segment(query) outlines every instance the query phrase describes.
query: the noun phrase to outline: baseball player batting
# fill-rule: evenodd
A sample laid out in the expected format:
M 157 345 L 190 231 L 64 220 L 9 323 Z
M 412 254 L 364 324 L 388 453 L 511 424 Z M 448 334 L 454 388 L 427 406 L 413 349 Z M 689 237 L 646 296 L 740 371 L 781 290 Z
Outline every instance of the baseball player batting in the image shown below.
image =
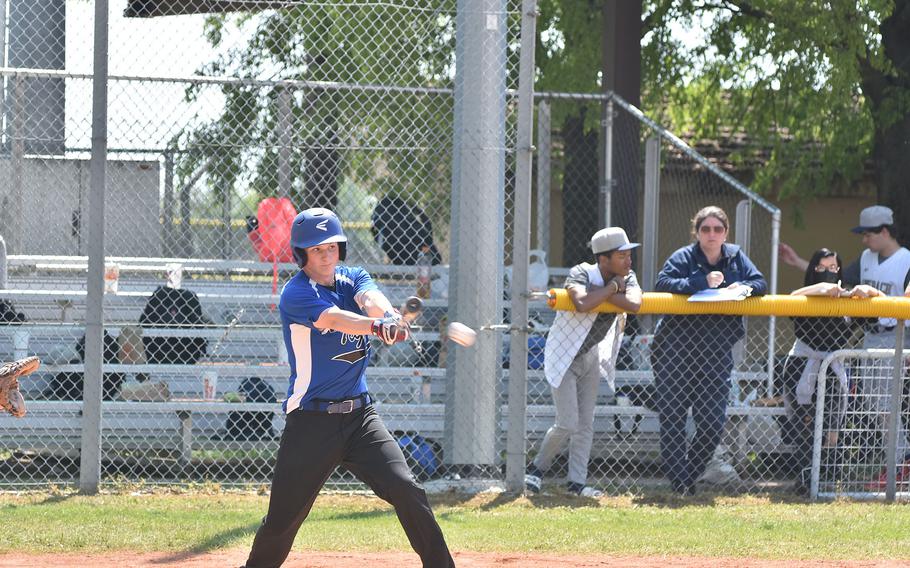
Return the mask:
M 0 364 L 0 407 L 19 419 L 26 414 L 25 401 L 19 389 L 18 378 L 31 374 L 40 367 L 39 357 L 32 356 L 12 362 Z
M 285 561 L 298 531 L 327 478 L 339 464 L 344 467 L 394 507 L 410 543 L 420 557 L 424 567 L 451 567 L 455 565 L 422 487 L 415 482 L 399 446 L 374 409 L 364 376 L 370 355 L 369 336 L 374 335 L 390 345 L 410 339 L 410 329 L 363 268 L 338 265 L 345 258 L 347 241 L 338 217 L 329 209 L 313 208 L 299 213 L 292 224 L 291 241 L 294 257 L 301 270 L 287 282 L 280 295 L 279 308 L 290 367 L 289 386 L 283 408 L 287 415 L 274 470 L 268 511 L 256 535 L 245 568 L 275 568 Z

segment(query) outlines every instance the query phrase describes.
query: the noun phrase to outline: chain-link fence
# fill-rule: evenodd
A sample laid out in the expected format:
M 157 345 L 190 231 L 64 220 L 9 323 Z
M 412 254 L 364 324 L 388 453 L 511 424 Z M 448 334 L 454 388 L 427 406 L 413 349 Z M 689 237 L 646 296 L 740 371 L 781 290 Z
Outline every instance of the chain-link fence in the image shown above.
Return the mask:
M 876 334 L 874 330 L 866 334 L 862 345 L 876 344 L 874 348 L 863 350 L 846 350 L 833 353 L 820 363 L 818 395 L 814 406 L 804 408 L 815 416 L 799 422 L 794 430 L 804 441 L 805 453 L 809 452 L 808 441 L 812 440 L 812 460 L 803 460 L 808 466 L 801 472 L 805 485 L 811 484 L 811 496 L 826 498 L 847 497 L 865 499 L 907 499 L 910 495 L 910 450 L 907 437 L 907 425 L 910 418 L 910 384 L 907 359 L 898 355 L 900 363 L 895 367 L 895 350 L 875 349 L 886 342 L 895 342 L 895 332 Z
M 777 211 L 617 96 L 537 94 L 534 193 L 516 187 L 531 140 L 520 140 L 521 21 L 532 14 L 519 0 L 293 3 L 259 12 L 136 18 L 122 15 L 136 3 L 110 2 L 105 210 L 105 286 L 102 341 L 100 481 L 268 483 L 284 417 L 277 402 L 287 397 L 289 366 L 277 306 L 280 288 L 297 270 L 287 246 L 289 220 L 301 209 L 324 205 L 338 212 L 349 240 L 347 264 L 365 266 L 395 306 L 417 293 L 426 304 L 410 343 L 371 346 L 369 389 L 420 478 L 477 487 L 500 480 L 525 443 L 532 461 L 563 410 L 544 373 L 544 351 L 574 359 L 553 335 L 559 317 L 541 300 L 531 299 L 527 325 L 518 319 L 528 298 L 511 285 L 527 278 L 529 292 L 563 285 L 575 264 L 594 261 L 588 243 L 595 230 L 620 225 L 640 247 L 632 254 L 639 287 L 654 292 L 662 266 L 675 250 L 692 242 L 691 219 L 702 206 L 717 205 L 727 212 L 726 240 L 737 244 L 775 291 Z M 22 382 L 30 413 L 22 420 L 0 415 L 0 477 L 5 485 L 74 483 L 85 476 L 83 381 L 88 363 L 83 338 L 90 329 L 89 263 L 98 256 L 89 237 L 98 212 L 91 207 L 92 74 L 91 2 L 1 0 L 7 25 L 2 72 L 2 228 L 9 255 L 0 340 L 0 359 L 39 354 L 43 368 Z M 781 396 L 784 354 L 794 342 L 789 321 L 751 317 L 723 320 L 709 331 L 724 342 L 722 371 L 733 381 L 716 389 L 713 435 L 720 441 L 706 458 L 708 477 L 738 490 L 788 484 L 797 477 Z M 600 370 L 582 398 L 595 417 L 589 435 L 592 448 L 582 481 L 603 490 L 641 489 L 663 481 L 655 358 L 658 316 L 628 316 L 623 330 L 614 330 L 616 372 Z M 474 348 L 462 348 L 444 337 L 449 321 L 460 321 L 480 332 Z M 563 446 L 554 447 L 544 487 L 574 471 Z M 685 379 L 699 375 L 698 362 L 679 360 L 672 371 Z M 693 418 L 675 416 L 677 440 L 694 429 Z M 532 242 L 527 244 L 523 217 L 533 204 Z M 340 487 L 357 481 L 341 470 L 331 480 Z M 675 344 L 678 350 L 704 355 L 704 345 Z M 517 443 L 508 426 L 517 424 L 526 435 Z M 217 6 L 200 0 L 193 12 Z M 608 333 L 610 321 L 591 325 Z
M 501 478 L 503 350 L 498 326 L 508 317 L 503 293 L 504 267 L 511 255 L 521 1 L 503 0 L 377 3 L 346 1 L 329 3 L 291 3 L 267 11 L 132 19 L 136 2 L 110 2 L 106 193 L 101 479 L 210 480 L 226 483 L 267 482 L 283 421 L 278 404 L 288 391 L 288 359 L 276 306 L 279 289 L 296 270 L 287 245 L 290 218 L 305 207 L 326 206 L 338 212 L 349 240 L 347 264 L 364 265 L 396 306 L 415 293 L 426 299 L 413 341 L 390 347 L 372 344 L 370 386 L 388 426 L 404 441 L 418 434 L 436 448 L 431 460 L 402 442 L 415 467 L 467 477 Z M 9 249 L 9 280 L 3 296 L 25 321 L 4 333 L 4 358 L 38 353 L 44 366 L 22 384 L 31 410 L 24 420 L 1 419 L 6 484 L 72 482 L 79 476 L 86 327 L 89 313 L 86 275 L 91 248 L 92 67 L 92 5 L 64 0 L 37 4 L 5 0 L 9 44 L 3 47 L 3 140 L 5 171 L 3 234 Z M 484 330 L 476 349 L 466 350 L 444 340 L 445 323 L 456 320 Z M 217 9 L 222 3 L 198 2 L 192 13 Z M 339 471 L 335 483 L 353 483 L 354 477 Z

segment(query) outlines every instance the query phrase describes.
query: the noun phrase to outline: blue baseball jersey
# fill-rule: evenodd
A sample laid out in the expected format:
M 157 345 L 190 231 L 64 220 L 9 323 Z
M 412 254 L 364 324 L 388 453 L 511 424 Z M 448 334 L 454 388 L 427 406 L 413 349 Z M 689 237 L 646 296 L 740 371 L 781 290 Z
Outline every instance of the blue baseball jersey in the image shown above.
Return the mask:
M 357 295 L 377 288 L 369 274 L 360 267 L 337 266 L 335 270 L 335 289 L 315 283 L 302 269 L 283 286 L 279 303 L 284 338 L 290 366 L 289 387 L 283 409 L 288 413 L 300 407 L 302 403 L 314 400 L 335 401 L 350 399 L 367 391 L 365 372 L 370 358 L 369 336 L 351 335 L 330 329 L 320 330 L 314 327 L 314 323 L 324 311 L 334 306 L 347 311 L 364 315 L 356 300 Z

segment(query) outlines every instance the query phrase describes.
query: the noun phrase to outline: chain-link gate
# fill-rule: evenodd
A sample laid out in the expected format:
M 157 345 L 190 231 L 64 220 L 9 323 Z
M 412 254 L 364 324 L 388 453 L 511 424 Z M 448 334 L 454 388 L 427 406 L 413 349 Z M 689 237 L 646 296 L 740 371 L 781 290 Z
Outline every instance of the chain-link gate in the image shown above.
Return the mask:
M 538 93 L 538 110 L 535 243 L 556 264 L 580 267 L 551 271 L 556 286 L 565 284 L 607 286 L 593 265 L 595 261 L 589 242 L 596 231 L 609 225 L 623 227 L 631 241 L 643 244 L 633 252 L 636 281 L 617 279 L 617 287 L 638 286 L 639 291 L 671 291 L 691 294 L 695 289 L 655 288 L 665 261 L 679 248 L 695 241 L 697 233 L 692 221 L 697 211 L 710 204 L 725 210 L 723 240 L 736 245 L 765 278 L 761 293 L 775 292 L 777 231 L 780 223 L 779 210 L 749 191 L 727 173 L 615 95 L 577 95 L 562 93 Z M 565 460 L 547 455 L 530 461 L 529 469 L 537 478 L 546 465 L 556 477 L 577 485 L 591 482 L 595 487 L 623 490 L 661 477 L 660 423 L 657 403 L 661 389 L 655 382 L 653 345 L 659 315 L 629 316 L 623 327 L 612 328 L 605 318 L 572 320 L 540 311 L 541 345 L 546 341 L 546 352 L 568 364 L 564 376 L 579 384 L 555 390 L 539 370 L 529 382 L 529 402 L 540 419 L 528 430 L 533 455 L 543 447 L 546 455 L 556 450 L 543 443 L 545 433 L 569 446 Z M 741 488 L 778 478 L 778 452 L 787 450 L 775 439 L 774 416 L 783 413 L 783 408 L 754 408 L 753 403 L 774 397 L 775 318 L 746 318 L 742 326 L 727 322 L 701 329 L 702 320 L 677 335 L 708 333 L 716 335 L 714 348 L 710 341 L 689 346 L 697 352 L 716 349 L 712 355 L 731 360 L 717 391 L 732 377 L 729 395 L 718 392 L 714 402 L 728 402 L 728 408 L 713 411 L 712 435 L 722 442 L 712 454 L 706 478 Z M 616 334 L 615 353 L 595 357 L 591 337 L 603 337 L 607 333 Z M 681 358 L 672 362 L 669 376 L 698 375 L 701 365 Z M 589 443 L 591 460 L 587 470 L 581 467 Z M 737 256 L 730 275 L 740 278 Z M 755 438 L 761 447 L 744 443 L 744 436 Z M 554 330 L 561 344 L 552 346 Z M 689 436 L 695 427 L 689 417 Z
M 894 349 L 871 348 L 862 350 L 843 350 L 832 353 L 820 363 L 819 382 L 816 404 L 811 407 L 814 417 L 811 432 L 805 432 L 805 438 L 813 440 L 811 466 L 802 471 L 807 485 L 811 482 L 812 498 L 907 499 L 910 495 L 910 447 L 907 436 L 907 425 L 910 418 L 910 381 L 908 377 L 908 363 L 903 351 L 897 355 L 900 363 L 896 368 Z M 863 343 L 881 343 L 875 333 L 867 333 Z M 896 335 L 892 332 L 890 338 L 893 344 Z

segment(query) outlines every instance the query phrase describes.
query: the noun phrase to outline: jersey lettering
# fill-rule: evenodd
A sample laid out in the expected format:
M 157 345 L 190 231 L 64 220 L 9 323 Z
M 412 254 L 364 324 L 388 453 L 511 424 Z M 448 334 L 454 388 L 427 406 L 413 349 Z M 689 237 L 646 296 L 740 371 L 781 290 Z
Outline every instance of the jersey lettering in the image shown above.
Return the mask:
M 869 279 L 862 279 L 862 284 L 871 286 L 875 288 L 880 291 L 887 296 L 897 295 L 892 293 L 893 289 L 893 284 L 889 282 L 885 282 L 877 281 Z

